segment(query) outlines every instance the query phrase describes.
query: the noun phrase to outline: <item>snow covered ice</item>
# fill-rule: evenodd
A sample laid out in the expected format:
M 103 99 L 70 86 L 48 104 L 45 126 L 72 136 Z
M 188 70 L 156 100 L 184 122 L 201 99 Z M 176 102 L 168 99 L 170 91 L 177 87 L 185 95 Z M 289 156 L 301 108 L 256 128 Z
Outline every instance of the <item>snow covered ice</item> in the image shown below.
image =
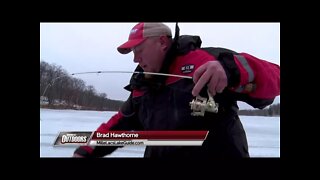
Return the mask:
M 66 131 L 95 131 L 101 123 L 108 121 L 116 112 L 108 111 L 90 111 L 68 110 L 60 110 L 44 109 L 40 108 L 40 157 L 72 157 L 74 151 L 77 146 L 52 146 L 59 132 Z M 280 157 L 280 117 L 247 116 L 240 116 L 241 121 L 245 129 L 249 146 L 249 152 L 251 157 Z M 143 157 L 145 146 L 127 146 L 122 148 L 119 148 L 111 154 L 105 157 Z

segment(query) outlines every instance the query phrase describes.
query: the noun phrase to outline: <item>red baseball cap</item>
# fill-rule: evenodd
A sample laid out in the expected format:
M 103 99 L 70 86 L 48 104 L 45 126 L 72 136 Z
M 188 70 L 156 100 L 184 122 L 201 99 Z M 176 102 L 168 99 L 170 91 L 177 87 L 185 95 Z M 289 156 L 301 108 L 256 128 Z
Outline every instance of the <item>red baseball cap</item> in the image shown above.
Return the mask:
M 132 28 L 129 35 L 128 41 L 123 44 L 116 49 L 122 54 L 127 54 L 131 52 L 131 48 L 132 48 L 142 43 L 147 37 L 158 36 L 164 36 L 162 35 L 168 36 L 172 36 L 171 29 L 166 25 L 162 23 L 146 23 L 140 22 L 142 23 L 139 23 Z

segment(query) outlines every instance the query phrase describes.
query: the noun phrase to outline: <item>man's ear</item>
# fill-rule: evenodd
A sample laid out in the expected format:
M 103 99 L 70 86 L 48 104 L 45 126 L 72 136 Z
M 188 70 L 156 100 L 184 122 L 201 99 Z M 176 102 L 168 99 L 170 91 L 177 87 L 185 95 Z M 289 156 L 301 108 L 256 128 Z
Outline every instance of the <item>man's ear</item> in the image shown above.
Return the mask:
M 165 36 L 160 36 L 159 40 L 162 48 L 164 49 L 162 50 L 167 50 L 168 48 L 168 38 Z

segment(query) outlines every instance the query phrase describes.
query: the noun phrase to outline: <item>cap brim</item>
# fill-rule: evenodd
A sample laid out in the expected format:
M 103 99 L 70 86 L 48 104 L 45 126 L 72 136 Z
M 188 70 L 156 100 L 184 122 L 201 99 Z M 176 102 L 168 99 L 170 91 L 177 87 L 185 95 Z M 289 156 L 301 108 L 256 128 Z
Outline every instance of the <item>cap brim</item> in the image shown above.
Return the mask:
M 138 45 L 144 41 L 146 39 L 135 39 L 133 40 L 129 40 L 125 43 L 118 47 L 117 50 L 122 54 L 127 54 L 131 52 L 132 50 L 130 49 Z

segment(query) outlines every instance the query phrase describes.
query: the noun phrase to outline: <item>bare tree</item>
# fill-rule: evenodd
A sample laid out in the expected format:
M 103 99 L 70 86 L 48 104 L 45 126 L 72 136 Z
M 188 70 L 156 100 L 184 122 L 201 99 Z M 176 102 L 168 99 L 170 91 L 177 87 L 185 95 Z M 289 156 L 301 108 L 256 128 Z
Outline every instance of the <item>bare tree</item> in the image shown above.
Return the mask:
M 87 86 L 83 80 L 71 77 L 62 67 L 54 64 L 49 64 L 41 60 L 40 67 L 40 99 L 42 95 L 47 97 L 49 102 L 49 106 L 55 106 L 54 103 L 55 101 L 67 103 L 62 105 L 71 108 L 80 106 L 84 109 L 109 110 L 117 110 L 122 105 L 123 101 L 117 101 L 108 99 L 106 93 L 98 93 L 92 85 Z

